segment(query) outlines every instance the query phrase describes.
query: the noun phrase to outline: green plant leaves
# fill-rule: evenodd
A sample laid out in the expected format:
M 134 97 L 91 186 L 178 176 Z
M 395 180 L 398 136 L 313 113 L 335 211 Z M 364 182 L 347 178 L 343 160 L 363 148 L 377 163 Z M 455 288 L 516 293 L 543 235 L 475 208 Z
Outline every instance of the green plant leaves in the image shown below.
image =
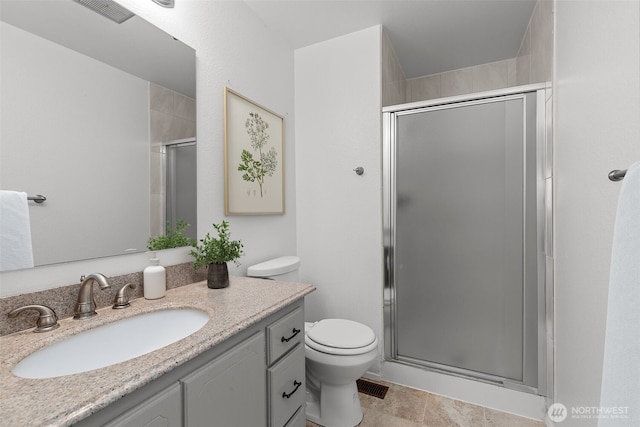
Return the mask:
M 147 245 L 148 250 L 153 251 L 188 246 L 195 246 L 197 242 L 195 240 L 183 235 L 185 229 L 191 226 L 191 225 L 182 220 L 177 222 L 175 229 L 171 227 L 169 222 L 166 223 L 166 230 L 165 235 L 149 238 Z
M 194 257 L 194 269 L 214 263 L 220 264 L 232 261 L 239 266 L 238 258 L 243 255 L 243 246 L 241 241 L 230 241 L 229 223 L 224 220 L 219 224 L 213 224 L 214 229 L 217 231 L 217 238 L 208 233 L 195 247 L 189 254 Z

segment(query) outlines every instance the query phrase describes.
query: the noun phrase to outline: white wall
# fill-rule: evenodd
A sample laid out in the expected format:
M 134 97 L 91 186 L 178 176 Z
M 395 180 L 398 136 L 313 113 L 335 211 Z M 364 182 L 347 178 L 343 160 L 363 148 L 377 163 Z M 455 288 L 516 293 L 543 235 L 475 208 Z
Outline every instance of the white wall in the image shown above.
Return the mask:
M 381 159 L 381 26 L 371 28 L 296 50 L 295 55 L 296 145 L 298 252 L 302 260 L 301 279 L 317 286 L 317 290 L 307 298 L 306 317 L 311 320 L 333 317 L 348 318 L 368 325 L 382 339 L 382 278 Z M 366 172 L 359 176 L 352 170 L 361 165 Z
M 556 388 L 554 399 L 570 409 L 575 406 L 599 406 L 610 258 L 615 211 L 621 184 L 607 180 L 607 173 L 614 169 L 624 169 L 640 158 L 640 3 L 636 1 L 571 1 L 561 0 L 556 2 L 555 143 L 555 254 L 556 258 L 555 297 Z M 596 419 L 582 420 L 568 418 L 561 426 L 596 425 Z
M 286 215 L 268 216 L 229 217 L 232 238 L 243 240 L 246 255 L 241 260 L 241 268 L 230 264 L 232 274 L 244 274 L 248 266 L 269 257 L 296 253 L 294 142 L 293 49 L 264 26 L 242 1 L 213 1 L 181 0 L 171 9 L 161 7 L 151 1 L 121 0 L 121 4 L 170 34 L 196 49 L 197 100 L 198 176 L 198 232 L 201 237 L 212 229 L 211 224 L 224 220 L 223 131 L 223 89 L 225 85 L 285 117 L 285 192 Z M 80 275 L 99 270 L 108 276 L 142 270 L 148 263 L 146 254 L 67 264 L 12 272 L 0 273 L 0 297 L 76 283 Z M 192 258 L 182 256 L 184 262 Z M 10 287 L 12 292 L 4 291 Z
M 212 224 L 226 219 L 230 222 L 232 239 L 242 239 L 246 254 L 241 260 L 240 269 L 230 263 L 231 274 L 244 274 L 248 266 L 267 258 L 296 253 L 295 220 L 294 122 L 293 49 L 266 27 L 242 1 L 178 1 L 173 9 L 162 8 L 152 2 L 141 2 L 134 0 L 123 0 L 121 4 L 192 47 L 196 50 L 198 168 L 198 234 L 202 237 L 207 231 L 213 231 Z M 223 86 L 227 86 L 279 114 L 285 118 L 285 214 L 272 216 L 224 217 L 223 132 Z

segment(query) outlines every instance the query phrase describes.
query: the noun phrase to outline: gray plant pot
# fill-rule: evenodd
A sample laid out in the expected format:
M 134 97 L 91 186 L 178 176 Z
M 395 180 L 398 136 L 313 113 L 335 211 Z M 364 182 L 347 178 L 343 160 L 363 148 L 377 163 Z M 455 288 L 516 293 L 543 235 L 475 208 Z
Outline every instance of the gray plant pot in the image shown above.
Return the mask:
M 207 284 L 208 288 L 215 289 L 225 288 L 229 286 L 229 281 L 228 268 L 226 263 L 219 264 L 217 263 L 212 263 L 208 265 Z

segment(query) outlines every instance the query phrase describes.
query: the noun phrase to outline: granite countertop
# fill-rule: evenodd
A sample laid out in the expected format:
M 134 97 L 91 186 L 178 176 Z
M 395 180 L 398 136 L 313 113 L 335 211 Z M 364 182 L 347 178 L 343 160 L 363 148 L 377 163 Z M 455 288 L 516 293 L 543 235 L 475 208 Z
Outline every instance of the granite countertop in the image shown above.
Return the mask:
M 316 288 L 307 284 L 282 282 L 241 277 L 230 277 L 230 287 L 222 289 L 208 289 L 204 281 L 169 290 L 164 298 L 155 300 L 136 299 L 131 301 L 131 306 L 123 310 L 113 310 L 109 307 L 97 310 L 98 316 L 81 321 L 68 318 L 59 321 L 60 327 L 54 331 L 35 334 L 32 328 L 0 338 L 0 411 L 3 426 L 67 426 L 85 418 L 175 368 L 288 305 L 302 298 Z M 61 377 L 44 379 L 26 379 L 17 377 L 11 373 L 12 368 L 24 358 L 38 349 L 72 335 L 119 319 L 153 311 L 178 308 L 195 308 L 207 312 L 211 318 L 205 326 L 191 335 L 173 344 L 139 357 L 101 369 Z

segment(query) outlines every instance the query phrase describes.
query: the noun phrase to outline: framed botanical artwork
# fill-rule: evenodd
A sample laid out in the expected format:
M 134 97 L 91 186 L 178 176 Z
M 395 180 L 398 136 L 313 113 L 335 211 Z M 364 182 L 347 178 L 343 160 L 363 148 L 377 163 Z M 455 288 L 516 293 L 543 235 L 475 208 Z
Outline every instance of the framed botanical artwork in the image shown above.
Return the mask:
M 224 97 L 225 188 L 225 215 L 261 215 L 284 214 L 284 118 L 259 105 L 225 86 Z

